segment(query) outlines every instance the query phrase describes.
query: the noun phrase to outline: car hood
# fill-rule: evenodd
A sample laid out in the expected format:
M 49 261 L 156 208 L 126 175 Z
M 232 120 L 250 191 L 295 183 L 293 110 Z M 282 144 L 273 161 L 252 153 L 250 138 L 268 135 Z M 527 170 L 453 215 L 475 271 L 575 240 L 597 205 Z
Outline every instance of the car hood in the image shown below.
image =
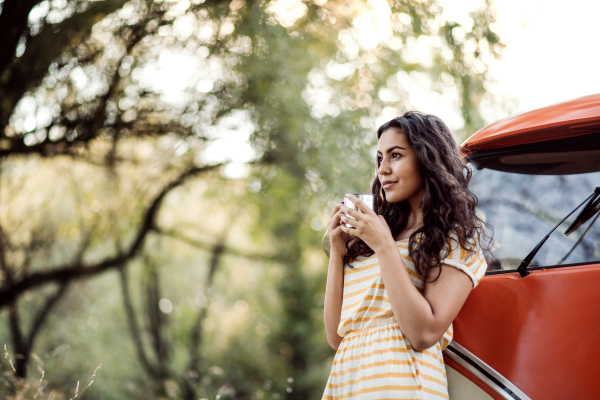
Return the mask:
M 600 94 L 595 94 L 511 116 L 498 121 L 480 130 L 465 141 L 461 146 L 462 153 L 479 168 L 488 168 L 526 174 L 567 174 L 593 172 L 600 170 Z
M 462 145 L 463 151 L 467 153 L 482 151 L 569 137 L 587 134 L 593 132 L 600 132 L 600 94 L 594 94 L 535 110 L 521 113 L 508 117 L 491 124 L 477 132 L 465 141 Z

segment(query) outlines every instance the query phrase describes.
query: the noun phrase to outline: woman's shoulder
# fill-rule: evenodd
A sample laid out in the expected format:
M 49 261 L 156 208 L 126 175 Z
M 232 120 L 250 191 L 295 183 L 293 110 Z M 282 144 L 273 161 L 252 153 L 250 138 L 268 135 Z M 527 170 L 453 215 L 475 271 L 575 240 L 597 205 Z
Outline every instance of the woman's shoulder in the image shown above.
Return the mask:
M 481 248 L 480 243 L 479 232 L 476 231 L 471 234 L 462 233 L 460 236 L 458 231 L 459 227 L 455 227 L 450 230 L 447 235 L 447 240 L 448 244 L 452 249 L 459 248 L 470 251 L 477 251 Z
M 481 247 L 479 237 L 475 235 L 466 238 L 458 235 L 456 231 L 451 231 L 448 236 L 448 240 L 445 257 L 441 261 L 443 264 L 455 267 L 466 273 L 472 280 L 475 288 L 484 275 L 487 268 L 487 264 Z

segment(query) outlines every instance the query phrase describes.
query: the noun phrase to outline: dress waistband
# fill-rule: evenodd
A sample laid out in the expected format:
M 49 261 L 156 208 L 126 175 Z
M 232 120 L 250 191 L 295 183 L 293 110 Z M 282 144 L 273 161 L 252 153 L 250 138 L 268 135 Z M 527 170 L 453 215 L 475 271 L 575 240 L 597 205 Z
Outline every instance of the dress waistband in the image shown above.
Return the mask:
M 344 338 L 349 337 L 375 329 L 385 327 L 390 325 L 394 325 L 398 326 L 398 324 L 395 318 L 394 317 L 390 317 L 379 324 L 370 326 L 364 328 L 348 331 L 344 337 Z

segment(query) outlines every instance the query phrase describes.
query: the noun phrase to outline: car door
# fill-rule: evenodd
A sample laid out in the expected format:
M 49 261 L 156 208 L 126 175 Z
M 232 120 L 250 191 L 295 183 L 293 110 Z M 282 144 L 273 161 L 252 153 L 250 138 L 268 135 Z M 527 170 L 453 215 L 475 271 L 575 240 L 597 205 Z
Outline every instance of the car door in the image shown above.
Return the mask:
M 527 269 L 528 275 L 523 278 L 516 267 L 555 225 L 600 186 L 600 95 L 593 95 L 510 117 L 486 127 L 463 143 L 462 149 L 473 170 L 472 189 L 479 199 L 479 214 L 493 227 L 495 244 L 487 254 L 489 267 L 485 277 L 471 294 L 454 322 L 454 339 L 444 353 L 451 399 L 595 399 L 600 391 L 600 301 L 600 226 L 595 215 L 567 236 L 563 233 L 577 217 L 579 210 L 561 224 L 540 249 Z

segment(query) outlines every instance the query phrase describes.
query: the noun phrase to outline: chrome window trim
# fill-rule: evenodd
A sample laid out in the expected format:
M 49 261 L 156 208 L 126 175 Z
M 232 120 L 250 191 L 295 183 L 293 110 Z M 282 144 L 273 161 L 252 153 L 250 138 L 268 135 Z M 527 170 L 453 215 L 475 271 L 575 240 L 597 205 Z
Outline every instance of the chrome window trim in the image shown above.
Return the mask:
M 569 267 L 588 266 L 596 266 L 600 265 L 600 260 L 596 261 L 588 261 L 580 263 L 562 264 L 557 265 L 535 266 L 530 266 L 526 269 L 529 271 L 536 271 L 546 269 L 553 269 Z M 518 269 L 514 269 L 508 270 L 501 270 L 487 271 L 484 276 L 490 276 L 511 273 L 518 273 Z
M 484 362 L 472 353 L 459 344 L 453 341 L 448 346 L 444 351 L 445 355 L 466 369 L 499 394 L 506 400 L 532 400 L 511 382 Z

